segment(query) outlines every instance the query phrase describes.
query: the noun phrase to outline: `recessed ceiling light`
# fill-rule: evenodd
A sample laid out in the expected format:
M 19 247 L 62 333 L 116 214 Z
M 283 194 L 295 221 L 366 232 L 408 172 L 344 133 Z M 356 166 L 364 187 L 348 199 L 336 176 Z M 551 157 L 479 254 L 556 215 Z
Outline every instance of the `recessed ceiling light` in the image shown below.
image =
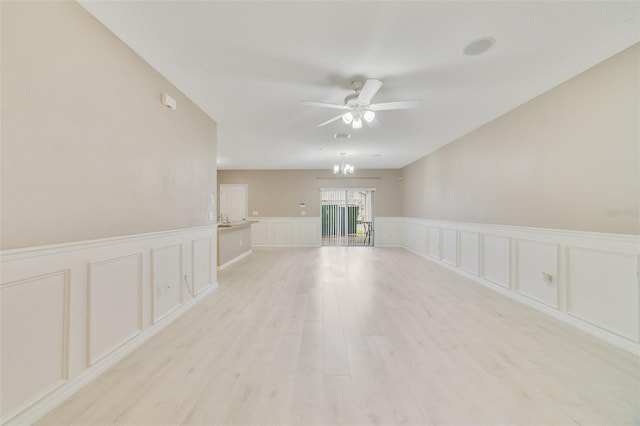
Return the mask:
M 377 154 L 373 154 L 372 157 L 381 157 L 382 155 L 378 153 Z
M 488 37 L 483 37 L 472 42 L 467 45 L 464 49 L 464 53 L 467 55 L 477 55 L 485 52 L 491 48 L 495 43 L 495 39 Z

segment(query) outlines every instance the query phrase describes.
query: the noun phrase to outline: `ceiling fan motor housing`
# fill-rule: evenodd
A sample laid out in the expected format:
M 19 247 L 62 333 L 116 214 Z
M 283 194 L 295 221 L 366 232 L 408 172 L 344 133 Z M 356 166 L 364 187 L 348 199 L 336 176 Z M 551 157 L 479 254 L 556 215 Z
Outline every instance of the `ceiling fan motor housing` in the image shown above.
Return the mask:
M 358 92 L 347 95 L 345 98 L 345 105 L 349 107 L 350 108 L 354 108 L 358 106 L 359 106 L 358 97 Z

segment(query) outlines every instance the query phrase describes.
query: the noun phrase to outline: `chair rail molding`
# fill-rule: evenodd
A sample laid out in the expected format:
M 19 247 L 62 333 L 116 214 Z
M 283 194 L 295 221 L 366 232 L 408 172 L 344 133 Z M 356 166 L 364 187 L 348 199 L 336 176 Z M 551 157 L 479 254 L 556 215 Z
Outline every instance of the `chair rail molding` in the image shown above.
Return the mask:
M 640 356 L 640 290 L 639 286 L 640 256 L 640 236 L 461 222 L 410 218 L 403 218 L 401 235 L 402 247 L 420 256 L 477 282 L 504 295 L 549 315 L 618 347 Z
M 168 231 L 0 251 L 1 270 L 2 376 L 1 419 L 3 424 L 31 424 L 151 337 L 217 288 L 216 261 L 217 230 L 214 225 Z M 36 362 L 39 368 L 31 368 Z

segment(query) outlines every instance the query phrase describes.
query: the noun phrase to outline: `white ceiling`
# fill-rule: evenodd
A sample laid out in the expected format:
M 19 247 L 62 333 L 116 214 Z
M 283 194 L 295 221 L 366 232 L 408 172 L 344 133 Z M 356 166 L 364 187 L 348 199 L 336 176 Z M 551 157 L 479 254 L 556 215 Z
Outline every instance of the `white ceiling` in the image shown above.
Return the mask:
M 586 1 L 458 1 L 400 2 L 321 1 L 286 2 L 240 1 L 81 1 L 82 5 L 218 122 L 218 166 L 222 169 L 305 169 L 328 168 L 346 151 L 348 160 L 358 168 L 400 168 L 471 131 L 622 50 L 640 40 L 640 2 Z M 384 83 L 373 102 L 422 98 L 422 109 L 378 112 L 379 127 L 351 130 L 340 120 L 322 128 L 316 125 L 336 115 L 338 111 L 299 105 L 301 99 L 341 104 L 350 91 L 349 83 L 357 77 L 381 79 Z M 483 55 L 465 56 L 462 51 L 468 43 L 486 35 L 494 38 L 496 45 Z M 348 141 L 336 141 L 332 135 L 347 131 L 353 135 Z

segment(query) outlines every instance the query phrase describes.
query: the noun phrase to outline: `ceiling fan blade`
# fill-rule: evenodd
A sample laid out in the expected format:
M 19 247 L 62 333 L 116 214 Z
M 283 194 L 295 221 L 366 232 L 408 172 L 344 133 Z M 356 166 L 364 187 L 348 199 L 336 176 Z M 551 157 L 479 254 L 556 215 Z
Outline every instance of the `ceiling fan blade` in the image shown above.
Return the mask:
M 336 104 L 332 104 L 319 102 L 309 101 L 300 101 L 301 105 L 320 107 L 339 109 L 347 109 L 347 105 Z
M 382 86 L 384 84 L 380 81 L 375 79 L 368 79 L 365 83 L 358 96 L 357 101 L 362 105 L 366 105 L 370 104 L 371 100 Z
M 337 120 L 341 119 L 343 114 L 341 114 L 339 115 L 334 117 L 318 125 L 318 127 L 320 127 L 331 123 Z
M 369 105 L 369 109 L 373 111 L 393 110 L 404 109 L 409 109 L 416 108 L 422 105 L 422 100 L 410 100 L 408 101 L 401 101 L 389 102 L 374 104 Z
M 380 126 L 380 122 L 377 117 L 372 120 L 373 121 L 367 122 L 369 121 L 364 120 L 364 123 L 370 128 L 374 129 Z

